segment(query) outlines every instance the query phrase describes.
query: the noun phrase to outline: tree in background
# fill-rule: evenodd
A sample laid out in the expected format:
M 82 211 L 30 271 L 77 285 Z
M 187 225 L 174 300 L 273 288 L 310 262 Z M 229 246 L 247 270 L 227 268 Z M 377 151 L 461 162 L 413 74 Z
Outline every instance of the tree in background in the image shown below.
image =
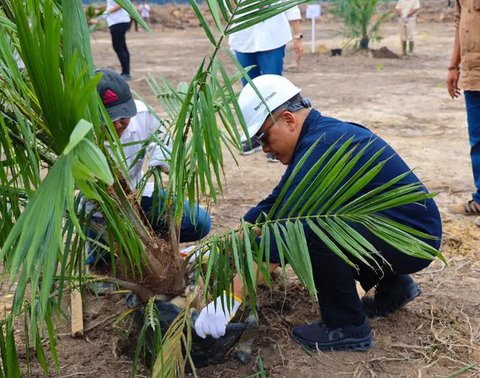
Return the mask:
M 343 21 L 344 25 L 343 35 L 358 48 L 363 49 L 368 49 L 370 41 L 377 41 L 382 39 L 379 31 L 382 24 L 392 15 L 391 11 L 382 12 L 378 10 L 380 2 L 385 4 L 386 0 L 331 0 L 332 7 L 330 11 L 338 18 Z

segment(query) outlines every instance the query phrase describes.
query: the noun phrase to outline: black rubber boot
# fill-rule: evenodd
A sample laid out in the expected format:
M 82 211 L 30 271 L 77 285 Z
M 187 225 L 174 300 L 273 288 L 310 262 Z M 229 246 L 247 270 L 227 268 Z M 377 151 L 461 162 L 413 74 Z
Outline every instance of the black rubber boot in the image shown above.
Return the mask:
M 373 347 L 373 342 L 372 333 L 368 319 L 366 317 L 361 325 L 350 325 L 334 328 L 330 328 L 322 321 L 313 324 L 298 326 L 293 328 L 293 339 L 300 344 L 305 347 L 312 350 L 333 351 L 363 351 Z
M 409 41 L 409 55 L 412 55 L 414 51 L 414 41 Z
M 407 54 L 407 41 L 402 41 L 402 56 L 406 56 Z
M 363 307 L 365 312 L 369 318 L 384 317 L 397 310 L 405 306 L 409 302 L 419 296 L 421 292 L 419 288 L 409 275 L 400 275 L 395 282 L 387 283 L 379 283 L 376 289 L 374 297 L 363 297 L 362 300 Z

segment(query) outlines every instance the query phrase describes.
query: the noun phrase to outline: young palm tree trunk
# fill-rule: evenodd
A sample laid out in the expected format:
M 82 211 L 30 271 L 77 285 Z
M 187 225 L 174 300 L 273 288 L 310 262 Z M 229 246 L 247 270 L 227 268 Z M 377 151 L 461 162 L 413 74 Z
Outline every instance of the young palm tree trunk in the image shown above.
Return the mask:
M 120 174 L 118 183 L 112 189 L 120 204 L 131 221 L 144 247 L 146 260 L 143 264 L 142 269 L 143 274 L 140 279 L 134 278 L 139 276 L 131 272 L 127 274 L 129 279 L 152 291 L 156 294 L 176 294 L 183 291 L 184 285 L 178 284 L 184 281 L 179 278 L 180 270 L 180 260 L 175 236 L 165 235 L 158 236 L 152 228 L 143 210 L 137 201 L 135 195 L 128 185 L 124 178 Z
M 364 34 L 361 40 L 360 41 L 359 45 L 360 49 L 368 49 L 369 47 L 369 38 L 367 34 Z

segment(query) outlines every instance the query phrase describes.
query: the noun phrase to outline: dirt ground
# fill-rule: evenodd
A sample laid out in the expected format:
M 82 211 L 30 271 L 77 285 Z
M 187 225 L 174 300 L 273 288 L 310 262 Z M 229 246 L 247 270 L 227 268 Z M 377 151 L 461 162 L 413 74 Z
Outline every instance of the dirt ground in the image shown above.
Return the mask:
M 404 309 L 386 319 L 371 321 L 376 345 L 371 350 L 361 353 L 307 353 L 290 339 L 290 328 L 295 325 L 316 320 L 319 316 L 317 309 L 293 277 L 288 277 L 285 289 L 281 288 L 272 294 L 263 289 L 260 302 L 260 329 L 255 339 L 252 363 L 245 366 L 230 355 L 222 364 L 197 370 L 200 377 L 234 377 L 257 376 L 286 377 L 323 377 L 342 376 L 365 377 L 427 377 L 480 376 L 480 229 L 474 223 L 474 219 L 454 215 L 447 210 L 450 205 L 467 199 L 473 187 L 463 99 L 450 100 L 445 83 L 454 34 L 451 18 L 451 9 L 446 8 L 446 1 L 429 2 L 429 18 L 426 14 L 418 25 L 415 56 L 404 59 L 377 59 L 368 54 L 345 51 L 342 56 L 330 57 L 330 49 L 343 46 L 343 39 L 337 35 L 342 25 L 331 21 L 316 24 L 316 53 L 311 53 L 310 25 L 307 20 L 303 24 L 305 54 L 299 66 L 295 66 L 292 46 L 287 47 L 285 75 L 302 89 L 302 93 L 311 99 L 315 107 L 327 115 L 364 124 L 389 142 L 416 172 L 431 191 L 439 192 L 436 198 L 441 210 L 444 224 L 444 239 L 442 249 L 450 264 L 446 267 L 437 262 L 414 276 L 422 290 L 422 295 Z M 117 336 L 111 324 L 116 312 L 122 310 L 124 299 L 120 294 L 97 299 L 90 296 L 85 299 L 87 337 L 74 339 L 60 331 L 59 343 L 60 377 L 129 377 L 132 366 L 131 358 L 120 350 Z M 157 78 L 162 75 L 174 85 L 191 77 L 209 47 L 201 29 L 191 25 L 171 28 L 155 24 L 152 34 L 130 31 L 127 42 L 131 53 L 132 75 L 131 87 L 145 98 L 161 115 L 161 111 L 143 79 L 148 72 Z M 215 232 L 234 226 L 246 210 L 269 193 L 286 168 L 280 164 L 267 162 L 262 152 L 247 157 L 237 156 L 239 166 L 228 156 L 224 196 L 211 209 Z M 112 49 L 108 30 L 92 34 L 92 46 L 97 66 L 120 69 Z M 371 46 L 376 49 L 384 46 L 398 54 L 399 43 L 396 23 L 392 22 L 383 27 L 384 40 Z M 262 361 L 265 376 L 255 361 L 258 357 Z

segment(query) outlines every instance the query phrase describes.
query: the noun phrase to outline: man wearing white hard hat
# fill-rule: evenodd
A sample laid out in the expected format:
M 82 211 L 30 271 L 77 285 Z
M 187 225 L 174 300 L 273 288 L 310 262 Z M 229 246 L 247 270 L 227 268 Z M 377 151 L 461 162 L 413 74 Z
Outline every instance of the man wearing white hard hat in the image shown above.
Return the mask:
M 357 163 L 351 175 L 355 174 L 373 155 L 379 154 L 378 161 L 385 161 L 384 168 L 357 196 L 379 187 L 397 176 L 409 172 L 395 185 L 404 185 L 421 182 L 393 149 L 383 140 L 363 126 L 324 116 L 316 110 L 311 108 L 309 100 L 302 97 L 299 89 L 285 78 L 274 75 L 265 75 L 252 80 L 271 111 L 271 115 L 254 90 L 248 85 L 241 91 L 239 103 L 248 127 L 248 133 L 262 145 L 264 152 L 272 152 L 287 168 L 281 180 L 269 196 L 247 212 L 244 217 L 246 221 L 254 223 L 270 210 L 306 152 L 316 143 L 315 147 L 293 178 L 293 182 L 284 198 L 285 202 L 297 187 L 298 183 L 329 148 L 337 151 L 343 144 L 334 142 L 351 138 L 358 151 L 366 146 L 366 151 Z M 322 319 L 315 323 L 293 327 L 293 338 L 307 348 L 325 350 L 366 350 L 373 345 L 372 334 L 368 318 L 383 317 L 401 308 L 420 294 L 420 289 L 409 275 L 428 266 L 431 261 L 410 256 L 397 250 L 362 227 L 355 227 L 382 255 L 377 261 L 383 272 L 375 270 L 354 259 L 358 269 L 353 269 L 327 247 L 306 225 L 304 230 L 308 245 Z M 442 233 L 440 215 L 434 200 L 428 199 L 423 203 L 406 205 L 380 212 L 382 216 L 432 236 L 432 239 L 421 239 L 438 250 Z M 224 335 L 226 325 L 242 302 L 242 281 L 236 278 L 233 287 L 234 306 L 230 309 L 223 309 L 220 297 L 203 309 L 195 325 L 196 333 L 203 338 L 209 335 L 216 337 Z M 278 250 L 273 237 L 270 243 L 270 266 L 272 270 L 280 264 Z M 375 295 L 360 299 L 356 289 L 356 279 L 366 291 L 375 288 Z

